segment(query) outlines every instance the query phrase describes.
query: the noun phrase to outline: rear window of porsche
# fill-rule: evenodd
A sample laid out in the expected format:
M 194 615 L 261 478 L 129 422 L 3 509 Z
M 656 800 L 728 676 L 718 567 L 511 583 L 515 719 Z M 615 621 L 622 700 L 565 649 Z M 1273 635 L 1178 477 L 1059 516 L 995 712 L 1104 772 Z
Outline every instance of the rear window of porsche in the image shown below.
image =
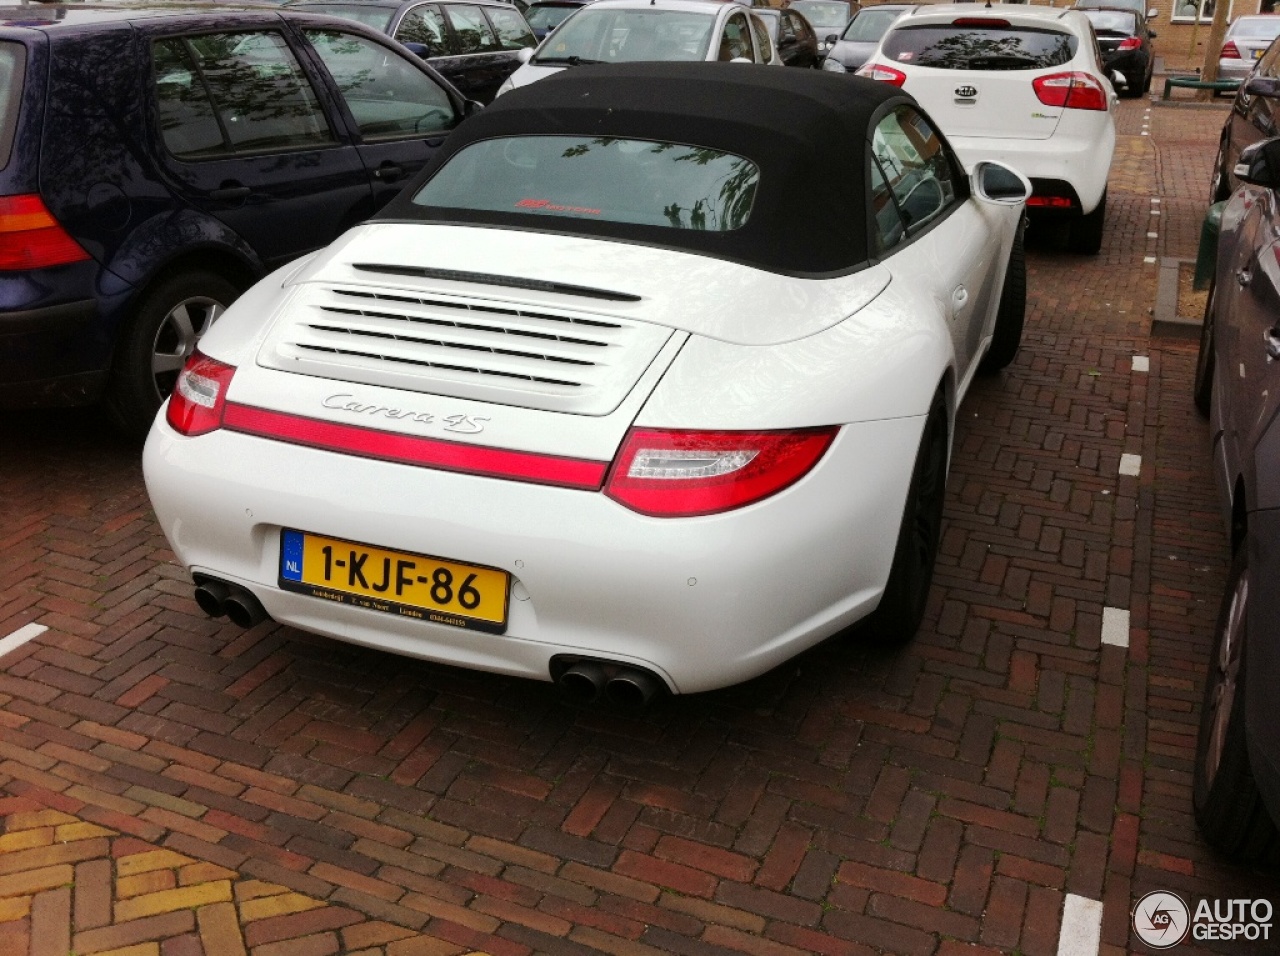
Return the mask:
M 1072 60 L 1078 47 L 1077 38 L 1072 34 L 1056 30 L 1000 24 L 975 24 L 971 22 L 909 26 L 891 31 L 884 40 L 883 53 L 892 62 L 943 69 L 966 70 L 1035 70 L 1059 66 Z
M 413 198 L 415 205 L 519 214 L 535 217 L 564 217 L 724 233 L 742 227 L 749 219 L 759 178 L 759 167 L 748 159 L 715 149 L 667 142 L 578 136 L 522 136 L 496 138 L 473 143 L 450 158 Z
M 25 58 L 25 48 L 19 44 L 10 42 L 0 42 L 0 168 L 6 167 L 9 161 L 21 98 L 23 85 Z

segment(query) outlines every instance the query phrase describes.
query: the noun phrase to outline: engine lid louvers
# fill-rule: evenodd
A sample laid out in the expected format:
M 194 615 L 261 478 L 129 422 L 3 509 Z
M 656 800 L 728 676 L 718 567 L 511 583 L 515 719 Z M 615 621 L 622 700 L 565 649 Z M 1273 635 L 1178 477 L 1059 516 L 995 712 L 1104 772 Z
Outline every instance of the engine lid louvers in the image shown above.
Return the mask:
M 638 295 L 565 283 L 510 276 L 426 267 L 383 264 L 353 263 L 351 268 L 357 271 L 389 275 L 409 276 L 451 281 L 479 283 L 487 285 L 579 296 L 614 301 L 636 302 L 642 299 Z
M 259 365 L 317 377 L 532 408 L 588 415 L 606 415 L 617 407 L 672 333 L 668 328 L 608 316 L 542 307 L 529 307 L 519 302 L 404 289 L 316 284 L 305 288 L 270 333 L 259 355 Z

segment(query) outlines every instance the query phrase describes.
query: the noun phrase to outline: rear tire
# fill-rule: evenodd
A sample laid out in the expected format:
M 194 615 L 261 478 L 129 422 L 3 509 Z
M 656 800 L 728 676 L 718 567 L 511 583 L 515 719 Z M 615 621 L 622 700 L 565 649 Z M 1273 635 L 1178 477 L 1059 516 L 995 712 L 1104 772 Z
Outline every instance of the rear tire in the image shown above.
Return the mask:
M 1070 227 L 1069 248 L 1073 253 L 1091 255 L 1096 254 L 1101 250 L 1105 220 L 1107 194 L 1105 190 L 1096 208 L 1091 212 L 1071 222 Z
M 908 490 L 894 556 L 886 586 L 880 604 L 868 620 L 868 637 L 880 643 L 892 646 L 905 643 L 914 636 L 923 617 L 937 555 L 945 496 L 945 487 L 949 448 L 946 404 L 941 389 L 935 395 L 925 422 L 918 453 Z
M 1214 334 L 1215 316 L 1215 298 L 1216 284 L 1211 284 L 1206 302 L 1198 351 L 1193 390 L 1193 401 L 1199 413 L 1207 417 L 1210 413 L 1216 355 Z
M 1008 366 L 1017 354 L 1025 321 L 1026 299 L 1026 267 L 1023 240 L 1023 228 L 1019 226 L 1012 245 L 1001 294 L 990 347 L 980 363 L 978 371 L 982 374 L 992 374 Z
M 1255 860 L 1265 855 L 1276 839 L 1276 828 L 1262 802 L 1248 759 L 1245 720 L 1245 680 L 1247 617 L 1249 593 L 1248 542 L 1243 541 L 1231 569 L 1217 625 L 1206 681 L 1193 775 L 1193 809 L 1198 826 L 1208 842 L 1225 855 L 1238 860 Z
M 163 401 L 172 390 L 178 374 L 203 335 L 240 293 L 239 289 L 220 275 L 205 271 L 194 271 L 175 275 L 163 280 L 145 294 L 124 326 L 117 342 L 105 402 L 106 409 L 119 429 L 132 438 L 141 439 L 145 437 Z

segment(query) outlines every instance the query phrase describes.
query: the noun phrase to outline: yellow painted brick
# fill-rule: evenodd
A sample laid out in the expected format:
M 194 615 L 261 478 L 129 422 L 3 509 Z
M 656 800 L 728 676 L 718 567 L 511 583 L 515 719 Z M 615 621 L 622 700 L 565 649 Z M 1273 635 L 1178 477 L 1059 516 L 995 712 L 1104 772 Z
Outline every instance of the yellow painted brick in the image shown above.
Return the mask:
M 159 942 L 146 942 L 97 953 L 96 956 L 159 956 L 160 952 Z
M 0 853 L 43 846 L 51 845 L 53 841 L 54 827 L 42 827 L 10 833 L 0 836 Z
M 290 892 L 283 894 L 246 901 L 240 905 L 241 921 L 248 922 L 264 918 L 280 916 L 324 906 L 323 902 L 295 893 Z
M 31 906 L 31 898 L 23 896 L 4 899 L 0 899 L 0 923 L 13 921 L 25 918 L 29 915 Z
M 226 880 L 154 893 L 119 901 L 115 904 L 115 920 L 121 922 L 184 909 L 189 909 L 216 902 L 229 902 L 231 898 L 230 883 Z
M 78 822 L 76 818 L 60 811 L 49 809 L 44 810 L 20 812 L 10 815 L 7 820 L 6 829 L 9 833 L 38 827 L 53 826 Z
M 45 890 L 71 884 L 74 877 L 74 868 L 67 863 L 40 869 L 24 871 L 0 877 L 0 898 L 29 895 Z
M 123 899 L 176 888 L 174 871 L 167 870 L 156 870 L 120 878 L 116 882 L 116 898 Z
M 117 835 L 116 831 L 87 822 L 78 822 L 59 826 L 55 829 L 55 841 L 61 843 L 76 841 L 101 836 L 113 836 Z
M 207 862 L 198 862 L 181 868 L 178 872 L 179 885 L 185 886 L 222 879 L 235 879 L 238 875 L 235 871 Z
M 282 894 L 288 892 L 287 887 L 267 882 L 256 880 L 247 880 L 236 885 L 236 898 L 242 902 L 268 896 Z
M 121 857 L 116 862 L 118 876 L 128 876 L 160 869 L 175 868 L 193 863 L 192 859 L 170 850 L 155 850 Z

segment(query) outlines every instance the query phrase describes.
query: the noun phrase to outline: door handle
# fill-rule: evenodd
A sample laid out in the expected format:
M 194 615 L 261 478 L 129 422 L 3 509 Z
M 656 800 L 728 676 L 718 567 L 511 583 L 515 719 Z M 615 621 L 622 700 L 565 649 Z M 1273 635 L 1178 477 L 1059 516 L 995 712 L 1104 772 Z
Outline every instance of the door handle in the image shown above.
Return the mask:
M 389 162 L 385 162 L 373 172 L 374 177 L 384 182 L 393 182 L 397 180 L 402 176 L 404 171 L 402 167 L 394 163 Z
M 1274 326 L 1266 331 L 1265 340 L 1266 350 L 1269 360 L 1276 360 L 1280 359 L 1280 327 Z
M 1250 270 L 1246 268 L 1242 268 L 1236 272 L 1236 278 L 1238 285 L 1242 288 L 1248 287 L 1252 280 L 1252 274 Z
M 209 192 L 209 198 L 218 201 L 228 201 L 248 198 L 251 192 L 249 187 L 234 181 L 225 181 L 220 187 Z

